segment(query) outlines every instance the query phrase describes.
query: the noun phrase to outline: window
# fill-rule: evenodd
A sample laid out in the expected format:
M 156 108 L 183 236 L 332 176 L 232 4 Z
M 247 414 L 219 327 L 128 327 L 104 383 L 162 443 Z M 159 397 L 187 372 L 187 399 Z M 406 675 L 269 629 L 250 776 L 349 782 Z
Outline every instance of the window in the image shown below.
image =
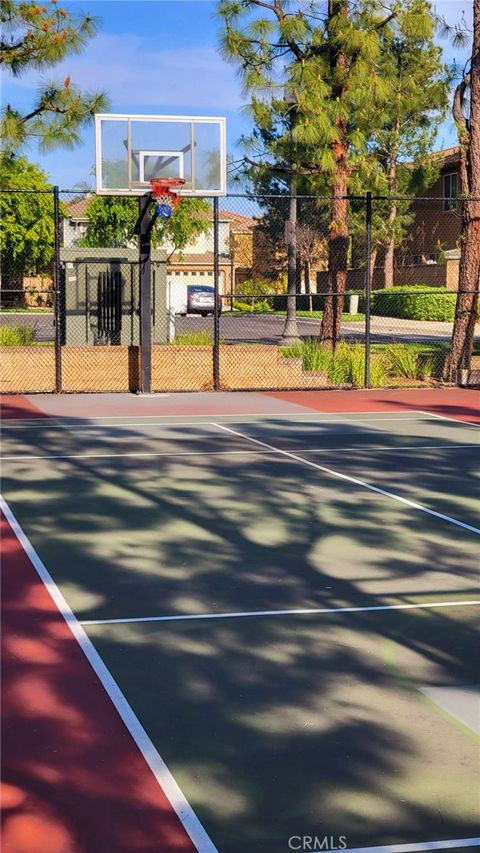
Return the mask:
M 458 172 L 445 174 L 443 177 L 443 191 L 444 203 L 443 207 L 444 211 L 449 211 L 457 209 L 458 189 Z

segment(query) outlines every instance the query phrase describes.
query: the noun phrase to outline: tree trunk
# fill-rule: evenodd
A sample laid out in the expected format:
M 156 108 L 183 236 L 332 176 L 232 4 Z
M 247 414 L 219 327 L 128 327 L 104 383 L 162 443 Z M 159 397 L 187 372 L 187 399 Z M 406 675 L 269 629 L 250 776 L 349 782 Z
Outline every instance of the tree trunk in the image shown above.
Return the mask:
M 469 368 L 472 354 L 478 303 L 478 291 L 480 287 L 480 202 L 466 201 L 463 203 L 462 226 L 462 236 L 459 281 L 459 291 L 457 295 L 455 318 L 450 351 L 445 367 L 444 378 L 455 383 L 459 378 L 458 371 Z
M 299 341 L 299 335 L 296 314 L 297 290 L 298 277 L 297 266 L 297 183 L 296 176 L 292 175 L 290 183 L 290 194 L 288 228 L 288 256 L 287 279 L 288 283 L 287 290 L 287 308 L 285 325 L 282 335 L 283 342 L 292 343 Z
M 394 283 L 394 243 L 393 238 L 389 238 L 386 247 L 385 255 L 384 280 L 384 288 L 392 288 Z
M 458 381 L 458 371 L 470 368 L 480 285 L 480 200 L 480 158 L 480 0 L 474 0 L 473 21 L 474 19 L 471 70 L 456 88 L 453 105 L 453 115 L 459 131 L 460 151 L 460 190 L 463 196 L 468 196 L 477 200 L 462 202 L 462 221 L 459 287 L 451 346 L 444 370 L 444 378 L 450 381 Z M 470 88 L 469 109 L 469 120 L 465 117 L 468 107 L 466 95 Z
M 348 201 L 347 196 L 349 167 L 348 160 L 347 121 L 343 118 L 337 118 L 334 123 L 337 137 L 332 144 L 332 152 L 335 164 L 335 169 L 331 189 L 331 215 L 328 239 L 328 256 L 329 268 L 328 285 L 320 336 L 322 343 L 334 350 L 339 337 L 347 275 L 349 238 L 348 225 Z M 330 70 L 334 81 L 332 88 L 332 100 L 342 100 L 348 85 L 347 58 L 344 50 L 338 47 L 336 35 L 334 32 L 329 59 Z M 344 20 L 348 27 L 349 10 L 347 0 L 328 0 L 328 13 L 329 25 L 335 21 L 336 16 Z
M 313 299 L 311 289 L 311 273 L 310 262 L 307 260 L 304 265 L 305 292 L 308 297 L 308 309 L 311 313 L 313 309 Z
M 395 222 L 397 215 L 397 200 L 396 196 L 398 191 L 397 170 L 397 165 L 398 153 L 396 148 L 396 144 L 393 144 L 389 159 L 388 180 L 388 189 L 390 198 L 387 222 L 387 231 L 388 237 L 385 249 L 384 274 L 384 288 L 392 288 L 394 284 L 394 261 L 395 239 L 394 232 Z M 397 139 L 400 131 L 399 121 L 397 116 L 395 123 L 394 129 Z
M 347 146 L 346 142 L 336 145 L 341 151 L 341 155 L 338 160 L 339 169 L 332 187 L 331 212 L 331 221 L 328 242 L 328 257 L 329 265 L 328 286 L 321 329 L 321 342 L 334 349 L 338 341 L 340 330 L 347 276 L 348 248 L 349 243 L 348 224 L 347 171 L 346 167 L 347 157 Z

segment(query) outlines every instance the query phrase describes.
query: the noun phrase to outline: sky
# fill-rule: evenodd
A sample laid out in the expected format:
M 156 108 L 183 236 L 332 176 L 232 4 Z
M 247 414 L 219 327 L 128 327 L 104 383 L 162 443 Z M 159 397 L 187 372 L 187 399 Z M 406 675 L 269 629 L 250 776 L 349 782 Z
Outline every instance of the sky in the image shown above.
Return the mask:
M 2 103 L 12 103 L 16 108 L 29 109 L 40 80 L 63 79 L 69 74 L 73 82 L 85 90 L 106 92 L 111 102 L 110 112 L 156 114 L 225 116 L 227 120 L 227 149 L 237 160 L 241 152 L 238 142 L 240 135 L 249 131 L 250 123 L 243 110 L 246 100 L 234 68 L 221 57 L 218 48 L 219 23 L 215 16 L 216 3 L 208 0 L 71 0 L 63 5 L 74 14 L 84 11 L 102 18 L 98 34 L 80 55 L 67 57 L 61 64 L 45 72 L 29 72 L 16 80 L 3 76 Z M 93 125 L 82 131 L 82 144 L 73 150 L 59 149 L 44 156 L 32 147 L 26 154 L 44 168 L 52 183 L 66 190 L 86 181 L 93 185 L 94 142 Z M 436 11 L 454 25 L 464 14 L 470 23 L 472 15 L 472 0 L 439 0 L 435 3 Z M 455 127 L 449 118 L 441 127 L 437 149 L 456 144 Z M 446 61 L 455 61 L 463 67 L 469 49 L 454 50 L 448 42 L 442 42 Z

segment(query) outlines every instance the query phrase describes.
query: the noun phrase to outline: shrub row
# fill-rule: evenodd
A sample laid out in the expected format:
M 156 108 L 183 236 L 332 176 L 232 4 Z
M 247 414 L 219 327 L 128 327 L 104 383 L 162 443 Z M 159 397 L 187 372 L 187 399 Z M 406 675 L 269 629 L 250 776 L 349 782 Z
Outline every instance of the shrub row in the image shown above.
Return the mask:
M 427 287 L 422 285 L 413 285 L 372 292 L 371 311 L 372 315 L 426 321 L 453 321 L 455 316 L 456 294 L 444 288 Z
M 420 284 L 416 285 L 397 287 L 386 290 L 380 290 L 372 292 L 371 301 L 371 313 L 375 316 L 384 316 L 427 321 L 453 321 L 455 315 L 456 293 L 443 288 L 428 287 Z M 310 298 L 307 294 L 296 295 L 296 305 L 297 311 L 323 311 L 325 303 L 325 294 L 313 294 Z M 267 304 L 274 310 L 285 312 L 287 308 L 287 295 L 269 295 L 267 300 L 256 301 L 254 311 L 268 311 Z M 365 296 L 361 293 L 358 308 L 360 314 L 365 312 Z M 345 297 L 344 311 L 349 311 L 348 297 L 356 291 L 347 291 Z M 246 311 L 246 303 L 241 307 Z

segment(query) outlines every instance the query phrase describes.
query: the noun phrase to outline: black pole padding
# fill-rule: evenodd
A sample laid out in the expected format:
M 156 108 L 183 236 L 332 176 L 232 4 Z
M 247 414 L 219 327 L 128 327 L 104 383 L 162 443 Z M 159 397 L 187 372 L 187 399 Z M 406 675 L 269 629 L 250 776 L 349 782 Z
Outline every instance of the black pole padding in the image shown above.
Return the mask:
M 154 218 L 150 213 L 151 201 L 151 192 L 139 198 L 139 215 L 135 231 L 139 237 L 139 286 L 140 308 L 140 393 L 150 394 L 152 390 L 152 319 L 151 313 L 152 305 L 151 235 Z

